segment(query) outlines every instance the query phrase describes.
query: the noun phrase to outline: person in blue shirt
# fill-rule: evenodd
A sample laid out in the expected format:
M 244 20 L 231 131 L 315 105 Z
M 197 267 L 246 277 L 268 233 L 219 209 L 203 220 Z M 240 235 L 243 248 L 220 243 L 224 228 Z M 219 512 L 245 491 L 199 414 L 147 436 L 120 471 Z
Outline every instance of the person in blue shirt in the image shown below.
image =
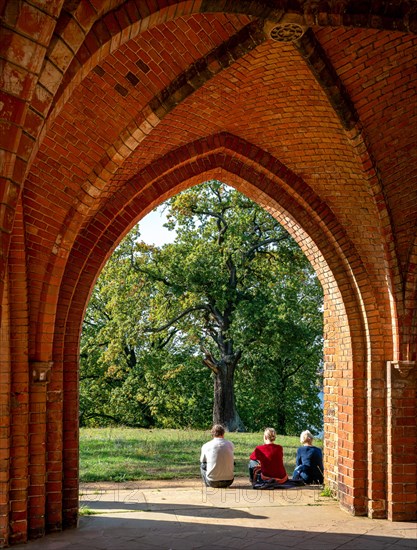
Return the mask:
M 317 483 L 322 484 L 324 479 L 323 474 L 324 470 L 322 452 L 320 448 L 313 445 L 313 436 L 310 431 L 306 430 L 300 434 L 300 442 L 302 446 L 298 448 L 296 458 L 296 467 L 293 473 L 292 479 L 296 481 L 302 481 L 307 484 Z

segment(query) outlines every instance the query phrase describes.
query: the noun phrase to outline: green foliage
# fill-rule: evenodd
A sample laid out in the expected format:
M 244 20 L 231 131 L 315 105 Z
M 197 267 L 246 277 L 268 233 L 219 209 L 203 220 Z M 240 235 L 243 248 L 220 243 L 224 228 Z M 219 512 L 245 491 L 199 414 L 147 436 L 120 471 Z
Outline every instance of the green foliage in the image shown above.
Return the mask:
M 190 189 L 169 200 L 167 205 L 168 227 L 177 231 L 176 242 L 157 248 L 141 242 L 138 228 L 133 229 L 117 249 L 99 277 L 86 313 L 81 342 L 80 419 L 83 426 L 108 426 L 122 424 L 126 426 L 207 428 L 211 423 L 213 407 L 218 408 L 219 391 L 213 397 L 213 385 L 221 371 L 235 390 L 236 406 L 232 396 L 232 414 L 250 430 L 259 430 L 271 424 L 281 433 L 297 434 L 303 429 L 321 430 L 322 420 L 321 406 L 318 396 L 322 351 L 322 291 L 310 265 L 296 244 L 273 218 L 243 195 L 215 180 Z
M 336 501 L 336 496 L 334 490 L 330 489 L 332 488 L 328 486 L 325 486 L 321 492 L 320 495 L 321 496 L 335 499 Z
M 85 516 L 98 515 L 102 514 L 102 511 L 92 510 L 91 508 L 84 506 L 80 506 L 79 511 L 79 515 L 81 516 Z

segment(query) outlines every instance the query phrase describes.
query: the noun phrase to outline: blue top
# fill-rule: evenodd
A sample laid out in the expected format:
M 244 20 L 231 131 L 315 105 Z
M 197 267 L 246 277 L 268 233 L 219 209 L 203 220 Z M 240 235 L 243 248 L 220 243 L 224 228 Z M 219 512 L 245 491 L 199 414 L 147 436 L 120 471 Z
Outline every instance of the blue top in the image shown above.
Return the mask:
M 313 446 L 302 446 L 297 449 L 296 462 L 296 470 L 301 470 L 308 478 L 307 483 L 318 482 L 323 484 L 323 474 L 324 470 L 322 452 L 320 448 Z

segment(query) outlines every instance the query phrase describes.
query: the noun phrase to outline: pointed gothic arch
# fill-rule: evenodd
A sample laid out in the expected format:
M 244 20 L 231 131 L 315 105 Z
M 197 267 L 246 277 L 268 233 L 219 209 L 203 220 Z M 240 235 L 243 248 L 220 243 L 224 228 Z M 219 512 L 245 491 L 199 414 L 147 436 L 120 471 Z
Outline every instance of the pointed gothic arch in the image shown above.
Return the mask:
M 416 447 L 415 413 L 417 349 L 415 271 L 417 216 L 416 108 L 417 15 L 414 0 L 393 3 L 343 2 L 233 2 L 210 0 L 199 2 L 156 1 L 111 0 L 104 2 L 58 0 L 44 4 L 8 1 L 2 4 L 1 92 L 2 130 L 0 137 L 0 270 L 1 342 L 0 360 L 2 421 L 5 429 L 0 433 L 2 472 L 0 545 L 25 541 L 76 522 L 77 474 L 76 380 L 79 330 L 88 294 L 105 260 L 131 225 L 165 198 L 211 174 L 218 174 L 283 220 L 309 254 L 327 292 L 326 305 L 329 387 L 326 412 L 329 480 L 338 487 L 342 505 L 353 513 L 398 520 L 415 518 L 415 460 L 404 450 Z

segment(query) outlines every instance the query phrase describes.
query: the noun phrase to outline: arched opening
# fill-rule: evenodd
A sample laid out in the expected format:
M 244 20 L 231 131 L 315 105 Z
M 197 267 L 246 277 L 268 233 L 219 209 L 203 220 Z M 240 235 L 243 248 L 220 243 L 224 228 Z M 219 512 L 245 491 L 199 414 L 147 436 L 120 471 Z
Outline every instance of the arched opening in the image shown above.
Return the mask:
M 356 290 L 350 279 L 351 273 L 340 267 L 340 260 L 335 257 L 335 248 L 323 234 L 320 227 L 314 227 L 313 237 L 309 236 L 285 208 L 285 193 L 283 189 L 279 189 L 281 205 L 262 189 L 225 170 L 226 158 L 222 155 L 222 166 L 204 174 L 192 177 L 184 183 L 189 186 L 216 173 L 218 177 L 245 191 L 246 194 L 268 209 L 295 237 L 315 268 L 325 290 L 325 377 L 326 381 L 325 412 L 326 416 L 325 449 L 328 476 L 333 485 L 338 487 L 341 505 L 356 514 L 366 513 L 366 493 L 354 486 L 363 486 L 365 482 L 364 468 L 360 465 L 365 463 L 366 447 L 365 419 L 366 405 L 364 395 L 366 359 L 366 332 L 361 327 L 365 324 L 358 314 L 358 307 L 352 307 L 352 301 L 357 301 Z M 96 246 L 85 248 L 87 259 L 82 255 L 80 263 L 75 257 L 70 263 L 72 272 L 67 274 L 73 290 L 69 309 L 65 314 L 67 321 L 62 325 L 63 347 L 60 342 L 55 349 L 64 349 L 63 358 L 64 387 L 66 391 L 63 404 L 64 426 L 68 424 L 72 428 L 63 434 L 64 450 L 67 445 L 67 462 L 73 466 L 76 462 L 78 436 L 76 430 L 78 347 L 78 337 L 86 301 L 99 270 L 117 242 L 139 218 L 137 211 L 129 199 L 130 221 L 122 233 L 111 239 L 107 233 L 121 227 L 117 222 L 108 225 L 106 239 L 100 235 Z M 67 523 L 74 522 L 79 500 L 75 490 L 68 494 Z M 304 211 L 295 211 L 293 200 L 286 200 L 292 211 L 307 224 L 309 218 Z M 80 266 L 76 279 L 78 283 L 74 289 L 73 283 L 76 260 Z M 364 436 L 359 440 L 353 437 L 353 426 Z M 163 198 L 183 187 L 177 185 L 164 194 Z M 74 477 L 71 482 L 74 489 L 77 483 L 76 470 L 72 468 Z M 340 282 L 338 283 L 328 264 L 330 261 Z M 70 471 L 66 469 L 64 479 L 69 482 Z M 319 247 L 317 241 L 328 256 L 328 263 Z M 348 293 L 343 301 L 343 293 Z M 351 320 L 348 306 L 351 310 Z
M 160 209 L 169 219 L 168 241 L 156 247 L 151 244 L 161 228 L 157 221 L 143 241 L 142 223 L 133 228 L 108 260 L 96 283 L 86 311 L 81 338 L 80 363 L 80 424 L 89 427 L 115 425 L 156 428 L 198 429 L 207 428 L 210 422 L 223 424 L 228 431 L 258 431 L 271 424 L 280 435 L 299 435 L 307 425 L 314 434 L 322 432 L 319 396 L 323 356 L 322 303 L 321 287 L 307 259 L 283 227 L 261 207 L 234 189 L 217 180 L 211 180 L 179 193 Z
M 415 274 L 416 166 L 411 151 L 416 137 L 415 82 L 416 26 L 414 9 L 407 0 L 392 5 L 345 2 L 341 11 L 339 5 L 283 2 L 280 10 L 258 2 L 238 2 L 232 7 L 223 1 L 146 3 L 111 1 L 100 6 L 82 1 L 37 5 L 7 1 L 1 8 L 5 38 L 2 53 L 3 129 L 1 145 L 2 176 L 0 220 L 1 372 L 3 377 L 4 445 L 3 538 L 15 543 L 76 522 L 78 445 L 76 431 L 78 338 L 83 311 L 94 281 L 112 250 L 132 225 L 166 198 L 206 177 L 219 177 L 244 192 L 284 222 L 308 252 L 326 291 L 326 358 L 328 378 L 326 450 L 342 505 L 353 513 L 393 519 L 415 518 L 415 461 L 404 451 L 415 446 L 415 375 L 416 359 Z

